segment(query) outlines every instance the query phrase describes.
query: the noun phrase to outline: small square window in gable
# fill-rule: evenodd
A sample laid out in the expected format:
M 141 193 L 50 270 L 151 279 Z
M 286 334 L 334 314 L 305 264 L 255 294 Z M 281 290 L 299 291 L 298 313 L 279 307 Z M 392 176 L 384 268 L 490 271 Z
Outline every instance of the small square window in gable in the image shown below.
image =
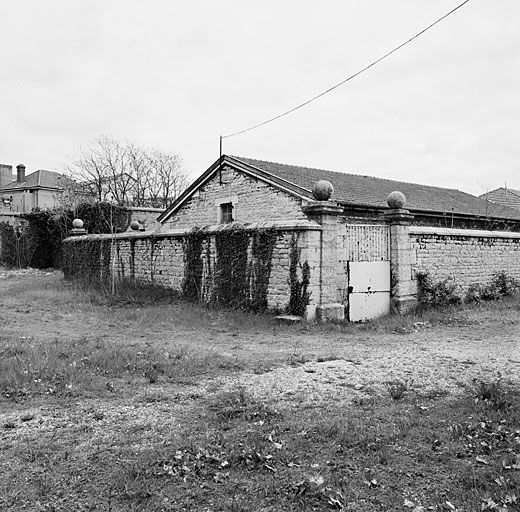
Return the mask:
M 229 203 L 224 203 L 220 204 L 220 223 L 230 223 L 234 221 L 233 214 L 233 203 L 231 202 L 227 202 Z

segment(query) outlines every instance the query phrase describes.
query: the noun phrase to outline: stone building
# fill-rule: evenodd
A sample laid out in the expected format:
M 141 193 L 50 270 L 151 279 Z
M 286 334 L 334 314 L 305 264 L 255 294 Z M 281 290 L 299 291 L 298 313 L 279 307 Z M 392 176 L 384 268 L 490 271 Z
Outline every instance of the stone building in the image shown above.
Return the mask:
M 232 280 L 244 280 L 246 300 L 258 293 L 258 269 L 265 273 L 265 302 L 270 309 L 287 310 L 296 290 L 305 300 L 307 318 L 366 320 L 391 311 L 405 311 L 417 303 L 418 275 L 427 274 L 433 280 L 452 279 L 462 297 L 475 284 L 489 284 L 499 271 L 520 280 L 520 212 L 457 190 L 401 182 L 372 177 L 288 165 L 225 155 L 211 165 L 158 219 L 161 228 L 151 233 L 125 233 L 114 236 L 78 237 L 67 239 L 70 254 L 80 254 L 81 243 L 96 241 L 105 245 L 102 268 L 104 275 L 116 272 L 115 279 L 130 279 L 182 290 L 192 273 L 187 263 L 186 248 L 195 227 L 203 240 L 192 263 L 198 269 L 195 288 L 200 300 L 218 300 L 222 293 L 222 274 Z M 235 250 L 244 254 L 239 268 L 225 269 L 220 247 L 223 234 L 235 230 L 248 234 L 251 240 Z M 276 233 L 269 255 L 269 266 L 260 261 L 255 251 L 255 238 L 262 229 Z
M 333 186 L 334 193 L 331 198 L 341 209 L 341 218 L 353 220 L 380 222 L 380 215 L 388 209 L 387 196 L 397 189 L 407 197 L 407 208 L 414 216 L 414 223 L 454 228 L 470 228 L 520 230 L 520 213 L 516 211 L 458 190 L 396 181 L 373 177 L 276 163 L 231 156 L 224 156 L 204 172 L 157 220 L 166 228 L 202 226 L 221 223 L 223 219 L 243 223 L 265 220 L 301 220 L 309 217 L 304 208 L 315 201 L 311 190 L 318 180 L 328 180 Z

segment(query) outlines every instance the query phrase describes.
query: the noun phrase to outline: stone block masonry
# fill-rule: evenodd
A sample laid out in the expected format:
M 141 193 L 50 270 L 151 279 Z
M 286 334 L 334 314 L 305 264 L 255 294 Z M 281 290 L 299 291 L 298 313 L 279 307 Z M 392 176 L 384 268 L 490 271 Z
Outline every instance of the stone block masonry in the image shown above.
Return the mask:
M 302 211 L 302 200 L 292 196 L 260 180 L 250 177 L 224 166 L 223 170 L 202 186 L 163 226 L 164 230 L 179 228 L 189 229 L 196 227 L 210 226 L 220 223 L 218 204 L 229 200 L 233 205 L 233 217 L 236 222 L 243 223 L 255 223 L 261 220 L 278 221 L 307 220 L 307 216 Z
M 145 283 L 155 284 L 176 290 L 180 290 L 184 276 L 183 267 L 183 237 L 174 235 L 165 237 L 139 236 L 129 234 L 124 238 L 119 235 L 114 241 L 112 248 L 112 257 L 114 261 L 114 272 L 118 280 L 128 279 Z
M 395 312 L 404 312 L 416 306 L 417 298 L 417 272 L 428 273 L 435 282 L 451 277 L 464 295 L 472 284 L 488 285 L 500 271 L 520 282 L 520 233 L 415 226 L 413 215 L 405 209 L 393 208 L 370 224 L 346 223 L 343 208 L 330 201 L 307 202 L 305 206 L 299 204 L 298 199 L 284 195 L 277 199 L 270 187 L 240 175 L 224 170 L 221 186 L 217 177 L 200 190 L 199 204 L 181 208 L 171 223 L 181 225 L 167 230 L 152 232 L 132 232 L 113 235 L 96 235 L 72 237 L 64 241 L 64 252 L 74 254 L 74 244 L 84 241 L 99 242 L 100 250 L 90 252 L 101 260 L 85 264 L 80 257 L 69 258 L 83 272 L 91 264 L 94 271 L 110 274 L 117 280 L 130 280 L 147 284 L 155 284 L 181 292 L 186 281 L 191 289 L 189 296 L 226 305 L 234 304 L 223 297 L 237 297 L 239 307 L 261 303 L 263 308 L 282 311 L 288 307 L 292 289 L 301 291 L 304 263 L 309 264 L 310 276 L 307 291 L 310 295 L 307 314 L 312 319 L 311 311 L 322 318 L 340 321 L 350 299 L 350 262 L 390 261 L 390 304 Z M 250 192 L 252 217 L 246 223 L 214 224 L 217 189 L 233 181 L 233 192 L 237 210 L 242 197 L 236 188 L 241 179 Z M 270 230 L 267 243 L 269 256 L 262 256 L 253 242 L 254 232 Z M 195 245 L 200 257 L 190 257 L 190 269 L 186 280 L 187 255 Z M 207 225 L 196 232 L 201 234 L 203 241 L 189 235 L 192 225 Z M 269 218 L 279 215 L 284 219 L 253 223 L 254 217 Z M 230 241 L 222 232 L 238 230 L 242 234 Z M 241 247 L 237 263 L 234 254 L 235 242 Z M 297 254 L 296 280 L 291 259 Z M 233 260 L 229 267 L 224 267 L 226 260 Z M 269 267 L 262 258 L 271 258 Z M 256 207 L 253 200 L 256 193 L 258 200 Z
M 177 229 L 166 232 L 147 233 L 143 232 L 130 232 L 111 235 L 88 235 L 67 238 L 64 242 L 64 253 L 73 254 L 76 246 L 79 251 L 82 242 L 90 241 L 95 244 L 110 243 L 110 263 L 92 261 L 90 265 L 94 274 L 108 268 L 116 281 L 128 280 L 145 284 L 159 285 L 181 293 L 186 270 L 185 251 L 189 230 Z M 290 295 L 289 274 L 291 246 L 296 240 L 300 262 L 299 272 L 304 261 L 308 262 L 311 269 L 311 282 L 309 288 L 312 301 L 319 298 L 318 282 L 319 269 L 315 249 L 309 247 L 309 242 L 315 242 L 321 229 L 320 225 L 307 221 L 250 223 L 241 229 L 251 234 L 257 230 L 275 230 L 276 236 L 272 253 L 271 268 L 267 289 L 267 305 L 269 309 L 283 311 L 287 307 Z M 215 284 L 213 270 L 216 264 L 215 238 L 218 232 L 223 230 L 238 229 L 229 225 L 214 225 L 201 230 L 205 237 L 200 257 L 203 263 L 203 273 L 200 292 L 202 301 L 212 300 L 212 288 Z M 99 251 L 100 258 L 104 258 L 103 251 Z M 251 252 L 249 247 L 248 258 L 250 262 Z M 74 277 L 73 268 L 69 276 Z M 78 261 L 70 257 L 68 261 Z
M 465 293 L 471 284 L 478 283 L 485 285 L 490 283 L 497 272 L 504 272 L 509 276 L 520 281 L 520 233 L 491 231 L 410 226 L 409 233 L 411 243 L 412 265 L 412 273 L 426 272 L 435 280 L 442 280 L 450 277 L 461 289 Z

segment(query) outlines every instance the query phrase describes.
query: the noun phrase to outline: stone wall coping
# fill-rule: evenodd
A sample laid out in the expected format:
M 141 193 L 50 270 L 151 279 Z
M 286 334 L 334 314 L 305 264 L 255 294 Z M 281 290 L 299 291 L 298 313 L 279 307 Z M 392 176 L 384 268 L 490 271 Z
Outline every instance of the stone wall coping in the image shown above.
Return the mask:
M 381 218 L 390 224 L 399 225 L 409 225 L 414 216 L 409 210 L 401 208 L 392 208 L 387 210 L 381 214 Z
M 427 235 L 450 236 L 464 237 L 481 238 L 493 238 L 516 239 L 520 239 L 520 232 L 497 231 L 464 229 L 456 228 L 447 228 L 427 226 L 409 226 L 409 233 L 412 235 Z
M 5 216 L 19 217 L 23 215 L 23 214 L 24 213 L 20 212 L 4 211 L 0 210 L 0 217 Z
M 73 242 L 87 240 L 109 240 L 116 239 L 114 240 L 128 239 L 151 238 L 154 232 L 123 232 L 125 233 L 107 234 L 91 234 L 75 236 L 70 236 L 66 238 L 62 241 L 63 243 L 68 242 Z
M 242 224 L 235 223 L 214 225 L 201 228 L 200 231 L 207 233 L 213 233 L 235 229 L 239 228 L 248 231 L 260 229 L 274 229 L 278 231 L 322 231 L 322 226 L 316 222 L 305 220 L 292 220 L 290 221 L 271 221 Z M 114 240 L 157 238 L 180 237 L 184 236 L 192 231 L 192 229 L 178 228 L 169 230 L 146 232 L 128 232 L 112 234 L 94 234 L 69 237 L 63 240 L 63 242 L 90 240 Z
M 143 207 L 126 207 L 131 211 L 144 212 L 157 213 L 161 213 L 165 211 L 165 209 L 163 208 Z
M 303 211 L 312 215 L 320 214 L 339 215 L 343 212 L 343 207 L 334 201 L 309 201 L 307 205 L 303 206 Z
M 322 227 L 320 224 L 314 221 L 306 220 L 290 220 L 288 221 L 266 221 L 251 223 L 246 223 L 242 224 L 238 223 L 222 224 L 207 226 L 202 228 L 202 231 L 209 232 L 216 232 L 229 230 L 238 228 L 246 230 L 269 229 L 273 229 L 281 231 L 288 230 L 302 231 L 307 230 L 314 230 L 321 231 Z M 191 231 L 185 229 L 185 233 Z M 179 230 L 171 230 L 175 232 Z

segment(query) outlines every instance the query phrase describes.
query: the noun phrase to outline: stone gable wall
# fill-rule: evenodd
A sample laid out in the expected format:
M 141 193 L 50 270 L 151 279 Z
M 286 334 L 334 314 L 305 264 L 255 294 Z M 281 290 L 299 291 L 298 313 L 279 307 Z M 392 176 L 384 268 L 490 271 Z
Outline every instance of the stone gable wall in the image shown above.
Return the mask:
M 436 280 L 452 278 L 465 292 L 472 283 L 489 284 L 492 280 L 495 273 L 502 272 L 520 281 L 520 233 L 424 227 L 411 226 L 410 231 L 412 273 L 427 272 Z
M 307 218 L 302 210 L 302 199 L 297 198 L 262 181 L 248 176 L 242 172 L 234 170 L 229 167 L 224 167 L 222 171 L 222 185 L 218 173 L 201 187 L 196 194 L 192 197 L 163 224 L 163 229 L 203 227 L 218 224 L 219 208 L 215 202 L 227 200 L 234 202 L 234 218 L 236 222 L 245 223 L 251 223 L 265 221 L 281 221 L 302 220 Z

